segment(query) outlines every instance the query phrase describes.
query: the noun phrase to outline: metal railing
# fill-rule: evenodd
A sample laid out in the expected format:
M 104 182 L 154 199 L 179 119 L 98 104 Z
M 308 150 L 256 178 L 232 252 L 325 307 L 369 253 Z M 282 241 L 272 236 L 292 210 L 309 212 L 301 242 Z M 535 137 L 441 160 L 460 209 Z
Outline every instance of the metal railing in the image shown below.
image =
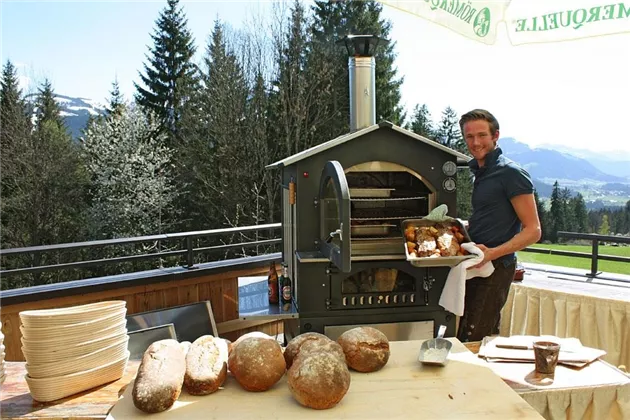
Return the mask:
M 19 275 L 40 273 L 66 269 L 75 269 L 106 264 L 110 264 L 133 261 L 163 259 L 167 257 L 180 256 L 184 257 L 182 267 L 190 269 L 195 268 L 194 256 L 200 253 L 221 251 L 238 248 L 247 248 L 281 243 L 282 239 L 278 237 L 267 239 L 200 247 L 194 247 L 194 240 L 199 238 L 225 235 L 242 234 L 248 232 L 267 230 L 272 231 L 281 227 L 280 223 L 198 231 L 194 231 L 126 238 L 50 245 L 7 249 L 0 249 L 0 258 L 13 257 L 24 255 L 33 255 L 71 250 L 82 250 L 112 246 L 134 244 L 172 240 L 180 241 L 184 244 L 180 249 L 135 255 L 128 255 L 117 257 L 96 259 L 84 261 L 76 261 L 65 263 L 51 264 L 0 270 L 0 276 L 7 277 Z
M 591 271 L 585 276 L 593 278 L 602 273 L 598 269 L 598 260 L 621 262 L 629 263 L 629 273 L 630 271 L 630 258 L 621 256 L 603 255 L 599 255 L 599 246 L 600 242 L 604 242 L 624 244 L 630 244 L 630 237 L 581 233 L 574 232 L 558 231 L 557 236 L 563 238 L 579 240 L 586 240 L 590 241 L 592 245 L 592 249 L 591 253 L 572 251 L 568 251 L 544 248 L 539 248 L 527 247 L 522 251 L 551 255 L 567 256 L 581 258 L 587 258 L 591 259 Z

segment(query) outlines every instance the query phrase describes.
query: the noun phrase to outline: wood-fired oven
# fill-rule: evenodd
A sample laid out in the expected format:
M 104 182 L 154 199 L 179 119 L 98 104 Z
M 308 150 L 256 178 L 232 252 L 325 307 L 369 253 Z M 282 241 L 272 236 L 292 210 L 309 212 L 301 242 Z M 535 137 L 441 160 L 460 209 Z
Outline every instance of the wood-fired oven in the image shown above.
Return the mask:
M 368 36 L 351 36 L 344 39 L 350 55 L 351 132 L 272 164 L 267 168 L 279 168 L 283 187 L 282 217 L 283 229 L 283 259 L 288 265 L 293 284 L 294 302 L 300 317 L 285 322 L 285 336 L 288 341 L 292 336 L 309 331 L 319 332 L 335 338 L 344 331 L 357 325 L 370 325 L 382 330 L 392 339 L 414 339 L 433 334 L 441 324 L 447 325 L 447 335 L 455 335 L 455 316 L 439 306 L 438 301 L 448 273 L 449 267 L 414 267 L 406 260 L 404 236 L 400 226 L 403 220 L 423 217 L 440 204 L 448 205 L 450 216 L 456 216 L 456 167 L 465 165 L 469 158 L 465 155 L 387 122 L 374 123 L 374 49 L 382 40 Z

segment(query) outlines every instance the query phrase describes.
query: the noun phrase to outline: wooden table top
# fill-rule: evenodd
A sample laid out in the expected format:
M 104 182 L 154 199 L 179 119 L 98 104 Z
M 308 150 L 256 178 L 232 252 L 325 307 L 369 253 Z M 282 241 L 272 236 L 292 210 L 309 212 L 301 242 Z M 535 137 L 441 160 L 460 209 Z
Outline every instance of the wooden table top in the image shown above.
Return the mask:
M 134 378 L 139 365 L 139 361 L 129 361 L 123 377 L 117 381 L 53 402 L 45 403 L 34 401 L 31 396 L 28 386 L 24 378 L 25 372 L 25 362 L 5 362 L 6 380 L 1 386 L 0 407 L 0 412 L 2 419 L 25 419 L 72 420 L 76 419 L 87 420 L 104 420 L 109 412 L 129 383 Z

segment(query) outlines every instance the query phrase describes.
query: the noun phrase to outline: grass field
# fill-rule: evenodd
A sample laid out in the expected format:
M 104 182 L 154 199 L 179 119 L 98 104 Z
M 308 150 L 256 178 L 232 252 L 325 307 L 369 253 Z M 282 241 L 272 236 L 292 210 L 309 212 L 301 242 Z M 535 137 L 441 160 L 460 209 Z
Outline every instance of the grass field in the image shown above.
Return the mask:
M 525 262 L 577 268 L 590 271 L 591 266 L 591 262 L 590 258 L 571 257 L 556 255 L 548 255 L 522 251 L 518 253 L 518 261 Z M 630 263 L 598 260 L 598 271 L 630 275 Z M 531 247 L 549 249 L 577 252 L 592 253 L 592 245 L 572 245 L 550 244 L 537 244 Z M 600 244 L 598 252 L 601 255 L 621 256 L 630 258 L 630 247 L 626 246 L 624 247 L 602 246 Z

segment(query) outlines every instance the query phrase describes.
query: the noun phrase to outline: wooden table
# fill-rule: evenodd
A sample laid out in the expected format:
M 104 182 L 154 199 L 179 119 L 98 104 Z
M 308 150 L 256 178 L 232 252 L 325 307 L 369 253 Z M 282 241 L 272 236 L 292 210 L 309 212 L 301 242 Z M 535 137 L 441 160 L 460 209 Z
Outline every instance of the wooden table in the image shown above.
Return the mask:
M 353 372 L 350 389 L 344 398 L 335 408 L 321 411 L 304 408 L 292 399 L 286 383 L 286 376 L 270 390 L 262 393 L 245 392 L 230 376 L 223 389 L 209 396 L 193 397 L 183 392 L 175 406 L 165 413 L 147 415 L 134 408 L 130 398 L 131 387 L 125 387 L 137 371 L 137 362 L 130 365 L 122 379 L 99 389 L 50 404 L 33 403 L 22 377 L 24 364 L 11 362 L 1 401 L 2 418 L 81 419 L 101 419 L 119 420 L 143 417 L 156 420 L 163 419 L 229 418 L 237 419 L 310 419 L 353 419 L 394 418 L 405 419 L 420 416 L 424 419 L 481 419 L 486 420 L 503 419 L 543 419 L 534 409 L 488 368 L 460 360 L 450 360 L 445 368 L 421 365 L 417 360 L 421 341 L 391 342 L 391 356 L 389 362 L 381 371 L 368 374 Z M 457 339 L 452 339 L 454 355 L 472 355 Z M 124 388 L 123 396 L 107 416 L 110 409 Z
M 125 372 L 122 378 L 109 384 L 50 403 L 41 403 L 33 400 L 24 377 L 26 371 L 24 362 L 5 362 L 6 380 L 1 387 L 0 406 L 0 415 L 2 419 L 23 419 L 72 420 L 76 419 L 87 420 L 104 420 L 112 407 L 116 403 L 130 381 L 134 378 L 139 365 L 139 361 L 129 361 Z

